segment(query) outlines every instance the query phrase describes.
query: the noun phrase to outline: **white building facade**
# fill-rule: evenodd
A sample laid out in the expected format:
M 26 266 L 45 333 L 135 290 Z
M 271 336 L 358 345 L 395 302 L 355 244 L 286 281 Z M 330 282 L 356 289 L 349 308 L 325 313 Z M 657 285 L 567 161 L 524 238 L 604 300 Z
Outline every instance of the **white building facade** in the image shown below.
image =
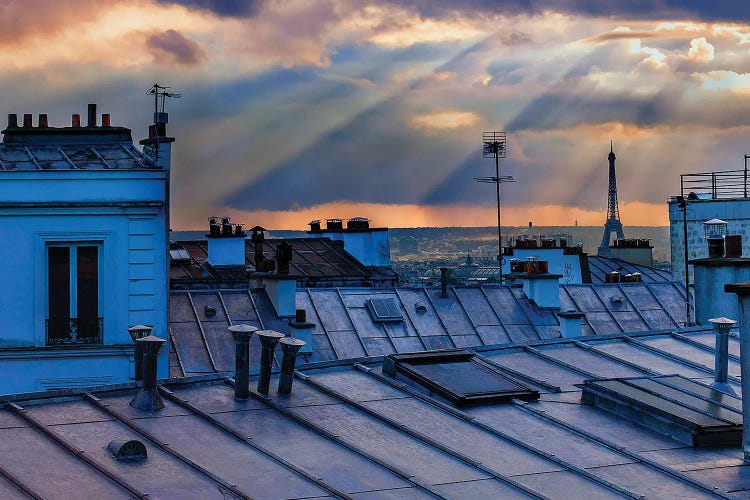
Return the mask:
M 0 298 L 4 317 L 0 324 L 0 393 L 9 393 L 126 382 L 133 378 L 133 343 L 126 329 L 137 324 L 154 325 L 153 334 L 167 340 L 167 282 L 169 141 L 165 143 L 158 158 L 146 156 L 134 146 L 129 128 L 109 126 L 109 115 L 103 115 L 103 125 L 98 125 L 95 107 L 89 106 L 89 126 L 81 126 L 76 114 L 71 127 L 48 127 L 46 115 L 39 115 L 39 126 L 32 126 L 32 115 L 25 115 L 21 127 L 11 114 L 0 150 L 0 258 L 4 262 Z M 163 350 L 159 376 L 166 376 L 168 348 Z

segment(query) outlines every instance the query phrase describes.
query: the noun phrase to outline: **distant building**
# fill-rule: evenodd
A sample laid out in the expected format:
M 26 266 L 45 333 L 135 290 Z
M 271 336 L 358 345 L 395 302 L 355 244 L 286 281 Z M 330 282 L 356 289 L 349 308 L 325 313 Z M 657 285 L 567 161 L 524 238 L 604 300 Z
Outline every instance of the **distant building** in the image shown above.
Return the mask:
M 685 282 L 685 237 L 684 226 L 686 217 L 687 227 L 688 261 L 708 257 L 708 250 L 704 222 L 717 218 L 727 222 L 726 235 L 742 235 L 742 255 L 750 255 L 750 198 L 745 195 L 747 190 L 744 186 L 744 171 L 735 172 L 712 172 L 682 175 L 684 191 L 680 196 L 686 201 L 684 209 L 679 202 L 681 197 L 673 196 L 668 203 L 670 227 L 670 237 L 672 276 L 674 280 Z M 692 284 L 692 265 L 689 269 Z
M 400 254 L 415 254 L 419 252 L 419 247 L 417 239 L 412 236 L 407 236 L 399 239 L 398 244 L 398 250 Z
M 0 292 L 3 316 L 0 326 L 0 373 L 4 393 L 127 382 L 133 374 L 133 344 L 127 328 L 136 324 L 154 325 L 154 335 L 167 339 L 167 200 L 171 141 L 163 125 L 142 143 L 152 154 L 144 154 L 133 145 L 130 128 L 111 126 L 109 114 L 102 115 L 102 124 L 97 123 L 96 105 L 90 104 L 87 125 L 82 127 L 79 114 L 74 115 L 70 127 L 50 127 L 46 115 L 39 115 L 38 126 L 32 126 L 32 115 L 26 114 L 20 127 L 15 114 L 10 114 L 0 151 L 0 258 L 3 262 L 3 286 Z M 167 375 L 165 362 L 160 374 Z

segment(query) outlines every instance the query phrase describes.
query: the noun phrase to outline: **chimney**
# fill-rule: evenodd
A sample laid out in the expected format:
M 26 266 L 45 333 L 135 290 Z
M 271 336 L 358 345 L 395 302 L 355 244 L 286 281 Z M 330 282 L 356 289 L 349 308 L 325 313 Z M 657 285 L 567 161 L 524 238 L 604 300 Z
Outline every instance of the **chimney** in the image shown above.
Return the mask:
M 23 117 L 23 127 L 26 128 L 31 128 L 33 127 L 32 120 L 32 114 L 24 114 Z
M 279 341 L 284 335 L 278 332 L 271 330 L 264 330 L 256 332 L 260 341 L 262 350 L 261 353 L 260 372 L 258 382 L 257 390 L 262 394 L 268 395 L 275 347 Z
M 289 322 L 290 332 L 291 337 L 303 340 L 307 345 L 302 346 L 299 352 L 302 354 L 312 354 L 312 337 L 315 324 L 307 321 L 306 313 L 306 309 L 296 309 L 296 312 L 294 320 Z
M 292 246 L 285 242 L 281 242 L 277 247 L 277 272 L 281 274 L 288 274 L 290 270 L 290 264 L 292 260 L 293 253 L 292 252 Z
M 528 260 L 524 262 L 525 272 L 519 276 L 523 284 L 523 290 L 527 297 L 532 301 L 540 308 L 544 308 L 551 309 L 560 307 L 559 294 L 559 279 L 563 276 L 558 274 L 552 274 L 548 272 L 548 263 L 545 261 L 540 261 L 530 257 Z
M 694 285 L 693 290 L 695 312 L 693 320 L 698 324 L 707 325 L 710 319 L 715 317 L 736 318 L 739 314 L 736 301 L 724 292 L 724 285 L 739 282 L 750 281 L 750 258 L 736 257 L 709 257 L 689 261 L 693 266 Z
M 136 341 L 139 339 L 151 335 L 153 328 L 152 326 L 142 325 L 138 325 L 128 328 L 128 332 L 134 343 L 134 380 L 139 381 L 143 380 L 143 353 L 142 344 Z
M 560 330 L 562 338 L 578 338 L 582 336 L 582 318 L 586 315 L 579 311 L 569 310 L 571 311 L 558 312 L 558 319 L 560 323 Z
M 39 116 L 38 123 L 38 127 L 41 128 L 47 128 L 49 127 L 48 122 L 48 115 L 46 114 L 40 114 Z
M 725 257 L 730 258 L 742 258 L 742 235 L 728 235 L 724 237 L 725 247 Z
M 174 137 L 167 136 L 166 124 L 168 123 L 168 113 L 164 112 L 158 112 L 154 114 L 154 124 L 148 126 L 148 138 L 138 141 L 140 145 L 144 146 L 143 151 L 155 162 L 158 167 L 168 170 L 171 168 L 171 150 L 172 144 L 175 140 Z
M 712 386 L 716 390 L 736 397 L 735 392 L 728 383 L 728 360 L 729 356 L 728 349 L 729 332 L 736 323 L 736 321 L 724 317 L 708 319 L 713 325 L 716 333 L 715 358 L 715 380 Z
M 110 114 L 102 114 L 102 127 L 111 127 L 111 118 Z
M 325 230 L 320 230 L 320 221 L 312 221 L 308 233 L 309 237 L 322 238 L 328 238 L 334 241 L 341 241 L 346 251 L 366 266 L 379 267 L 391 267 L 390 249 L 387 228 L 372 228 L 368 219 L 361 217 L 355 217 L 347 221 L 347 228 L 343 229 L 343 221 L 339 219 L 327 219 Z
M 13 113 L 12 114 L 8 114 L 8 124 L 7 128 L 17 128 L 18 126 L 18 119 L 17 114 Z
M 278 389 L 278 394 L 290 394 L 292 389 L 296 360 L 298 352 L 307 344 L 303 341 L 296 338 L 285 337 L 279 340 L 282 350 L 282 359 L 280 379 Z
M 81 126 L 80 114 L 72 114 L 72 118 L 71 125 L 74 128 L 80 128 Z
M 296 275 L 274 273 L 262 276 L 263 286 L 278 316 L 290 318 L 295 317 L 296 313 Z
M 254 265 L 257 272 L 265 272 L 265 258 L 263 250 L 264 235 L 265 229 L 259 226 L 252 227 L 252 234 L 251 238 L 254 248 Z
M 87 127 L 93 127 L 97 126 L 97 109 L 96 111 L 97 105 L 93 103 L 92 104 L 88 104 L 88 116 Z
M 441 298 L 448 298 L 447 290 L 449 273 L 449 269 L 446 267 L 441 267 L 440 270 L 441 296 L 440 294 Z
M 609 247 L 609 257 L 638 265 L 653 267 L 653 247 L 648 239 L 643 238 L 639 239 L 615 239 Z
M 740 361 L 741 367 L 741 390 L 743 421 L 750 422 L 750 282 L 745 282 L 727 284 L 724 288 L 726 292 L 737 294 L 739 317 Z M 743 426 L 743 435 L 742 444 L 744 460 L 745 463 L 750 463 L 750 425 Z
M 209 219 L 209 232 L 206 236 L 208 241 L 208 261 L 210 265 L 215 267 L 230 266 L 245 267 L 245 233 L 240 228 L 239 235 L 235 230 L 235 226 L 232 225 L 229 217 L 223 217 L 221 225 L 217 223 L 216 218 L 213 217 Z
M 259 329 L 250 325 L 240 324 L 227 327 L 234 339 L 236 348 L 235 359 L 235 399 L 249 399 L 249 371 L 250 367 L 249 356 L 249 344 L 252 334 Z
M 141 343 L 143 352 L 143 386 L 130 403 L 130 406 L 138 410 L 152 412 L 158 411 L 164 408 L 164 404 L 159 394 L 156 386 L 158 353 L 162 346 L 166 341 L 163 339 L 151 335 L 138 339 L 134 342 Z

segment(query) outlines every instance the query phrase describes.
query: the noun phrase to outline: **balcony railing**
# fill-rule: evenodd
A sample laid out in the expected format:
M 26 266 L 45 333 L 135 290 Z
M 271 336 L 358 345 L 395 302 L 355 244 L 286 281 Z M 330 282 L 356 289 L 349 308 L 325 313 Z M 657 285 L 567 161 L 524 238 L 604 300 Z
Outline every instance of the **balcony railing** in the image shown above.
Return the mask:
M 736 170 L 734 171 L 723 171 L 686 174 L 681 175 L 681 194 L 685 197 L 694 197 L 697 199 L 721 199 L 744 198 L 748 198 L 748 172 L 744 170 Z
M 102 332 L 103 318 L 54 318 L 46 320 L 46 337 L 48 346 L 67 345 L 98 344 L 102 344 Z

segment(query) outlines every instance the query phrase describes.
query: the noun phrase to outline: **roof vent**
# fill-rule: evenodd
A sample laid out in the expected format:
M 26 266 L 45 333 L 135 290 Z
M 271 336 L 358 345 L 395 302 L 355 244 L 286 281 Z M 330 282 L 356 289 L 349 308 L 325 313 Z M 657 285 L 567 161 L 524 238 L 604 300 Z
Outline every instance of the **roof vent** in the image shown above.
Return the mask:
M 123 441 L 113 441 L 108 444 L 107 449 L 115 459 L 121 462 L 139 462 L 147 459 L 147 451 L 146 447 L 142 442 L 137 440 Z
M 422 352 L 409 354 L 393 354 L 386 357 L 383 364 L 383 373 L 427 390 L 430 394 L 459 407 L 506 402 L 516 398 L 528 401 L 539 399 L 539 392 L 503 374 L 471 352 L 458 349 Z
M 215 308 L 205 304 L 204 309 L 204 316 L 207 318 L 212 318 L 216 316 L 217 312 Z
M 374 322 L 398 322 L 403 321 L 403 317 L 401 309 L 393 298 L 374 298 L 368 300 L 366 303 Z
M 421 302 L 418 302 L 414 305 L 416 312 L 423 313 L 427 312 L 427 308 L 425 304 Z
M 739 398 L 723 393 L 712 388 L 679 375 L 585 380 L 581 386 L 583 390 L 581 401 L 604 409 L 695 447 L 739 446 L 742 441 L 742 402 Z

